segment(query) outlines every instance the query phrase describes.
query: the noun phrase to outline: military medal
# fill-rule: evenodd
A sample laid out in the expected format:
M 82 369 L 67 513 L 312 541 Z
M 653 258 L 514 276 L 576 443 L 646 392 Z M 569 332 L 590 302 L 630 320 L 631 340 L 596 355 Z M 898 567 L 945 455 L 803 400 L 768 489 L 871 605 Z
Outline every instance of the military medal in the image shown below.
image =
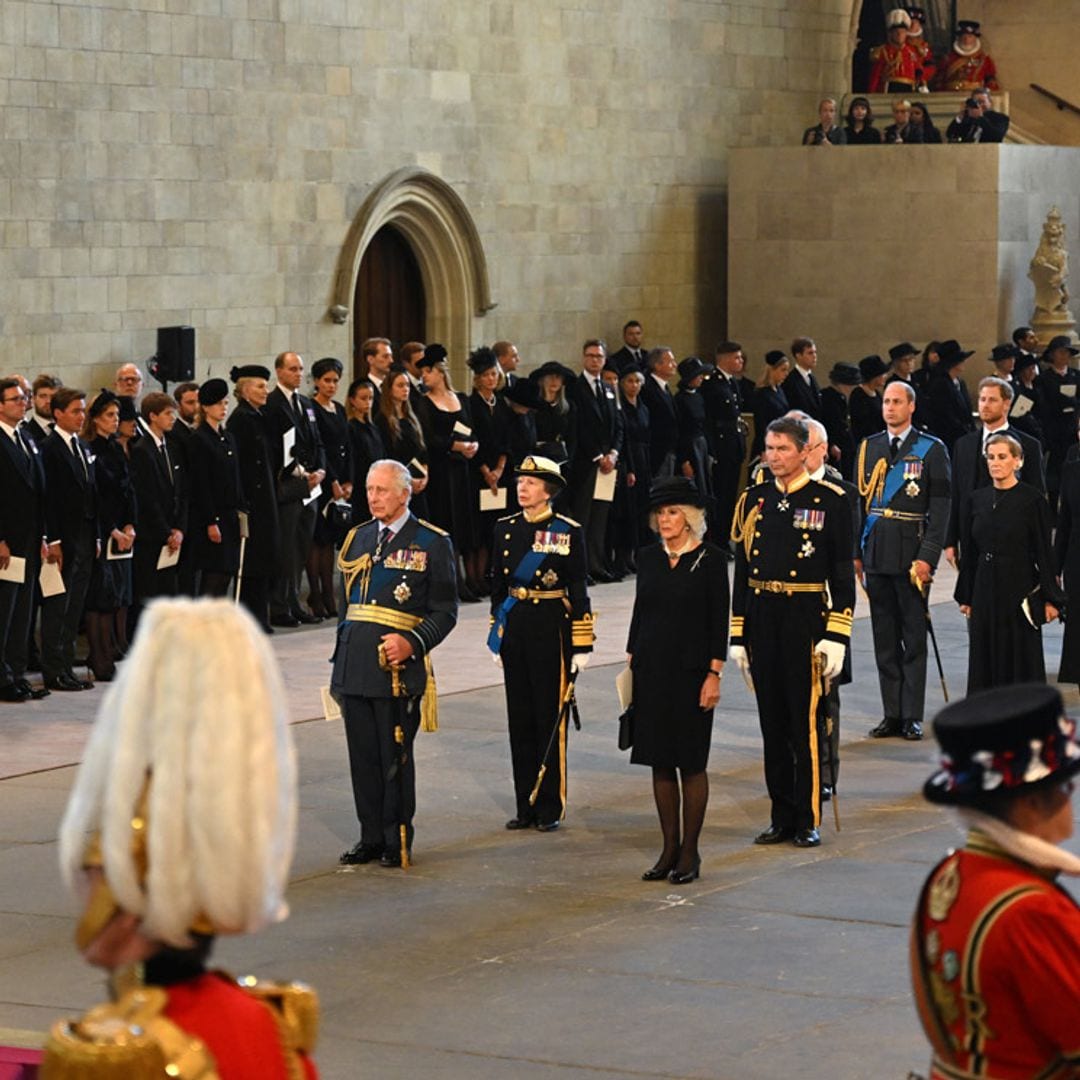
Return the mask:
M 794 528 L 805 531 L 809 530 L 822 531 L 825 525 L 825 511 L 806 508 L 798 508 L 793 515 L 792 523 Z
M 951 982 L 958 976 L 960 966 L 957 952 L 953 950 L 948 950 L 943 954 L 941 969 L 945 980 Z
M 549 569 L 541 576 L 541 582 L 544 586 L 549 588 L 555 585 L 558 580 L 558 575 L 553 569 Z
M 960 884 L 958 861 L 954 858 L 941 870 L 932 883 L 930 888 L 928 910 L 932 919 L 939 922 L 944 920 L 948 915 L 959 894 Z
M 566 556 L 570 554 L 571 535 L 567 532 L 559 532 L 547 530 L 536 530 L 532 547 L 533 552 L 541 554 L 557 554 Z
M 408 585 L 404 580 L 394 588 L 393 594 L 398 603 L 402 604 L 408 600 L 412 594 Z
M 806 539 L 802 545 L 800 552 L 800 557 L 807 558 L 813 555 L 816 549 L 810 540 Z
M 916 498 L 922 490 L 917 482 L 921 478 L 923 470 L 923 463 L 921 459 L 913 459 L 903 461 L 903 477 L 907 482 L 904 489 L 909 498 Z
M 912 480 L 906 484 L 904 491 L 911 498 L 916 498 L 919 494 L 921 489 L 916 481 Z
M 777 509 L 782 512 L 786 512 L 790 506 L 789 501 L 785 495 L 777 504 Z

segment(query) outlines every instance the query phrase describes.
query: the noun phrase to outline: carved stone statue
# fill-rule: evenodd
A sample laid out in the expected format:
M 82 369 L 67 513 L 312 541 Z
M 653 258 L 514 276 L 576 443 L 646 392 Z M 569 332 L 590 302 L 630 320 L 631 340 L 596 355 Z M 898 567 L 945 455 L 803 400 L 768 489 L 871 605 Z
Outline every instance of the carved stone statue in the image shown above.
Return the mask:
M 1039 337 L 1044 338 L 1039 328 L 1045 328 L 1049 337 L 1063 333 L 1071 334 L 1076 321 L 1068 308 L 1069 294 L 1066 286 L 1068 275 L 1068 254 L 1065 244 L 1065 227 L 1059 208 L 1054 205 L 1047 216 L 1037 250 L 1030 264 L 1028 275 L 1035 287 L 1035 308 L 1031 322 Z

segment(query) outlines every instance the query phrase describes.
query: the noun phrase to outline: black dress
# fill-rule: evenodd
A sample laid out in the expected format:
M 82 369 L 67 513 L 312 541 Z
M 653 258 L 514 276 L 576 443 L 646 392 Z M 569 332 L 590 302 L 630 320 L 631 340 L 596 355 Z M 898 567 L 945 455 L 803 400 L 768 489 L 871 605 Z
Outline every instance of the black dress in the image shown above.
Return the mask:
M 191 475 L 191 497 L 188 541 L 191 545 L 193 564 L 198 571 L 231 577 L 235 575 L 239 564 L 240 532 L 238 513 L 244 508 L 244 498 L 241 484 L 239 455 L 234 435 L 220 426 L 216 432 L 209 423 L 199 423 L 188 444 Z M 206 531 L 216 523 L 221 534 L 221 543 L 211 542 Z
M 442 410 L 428 398 L 424 398 L 422 419 L 429 452 L 430 476 L 427 491 L 430 521 L 449 534 L 458 554 L 472 552 L 477 548 L 475 515 L 471 512 L 473 499 L 469 459 L 451 448 L 455 441 L 476 441 L 466 397 L 457 395 L 460 407 L 453 411 Z
M 882 413 L 882 398 L 880 393 L 868 394 L 859 387 L 854 387 L 849 400 L 849 414 L 852 435 L 856 448 L 862 440 L 886 428 Z
M 882 145 L 882 134 L 881 130 L 872 125 L 866 125 L 858 132 L 848 124 L 844 129 L 847 145 Z
M 386 452 L 386 457 L 405 465 L 416 480 L 428 474 L 428 452 L 417 421 L 407 417 L 400 418 L 398 434 L 394 434 L 389 423 L 379 412 L 376 416 L 376 424 Z M 430 519 L 428 491 L 430 487 L 430 482 L 423 492 L 411 496 L 410 508 L 417 518 Z
M 95 467 L 95 487 L 97 498 L 98 531 L 102 539 L 101 555 L 94 560 L 84 607 L 91 612 L 108 613 L 132 604 L 132 558 L 107 560 L 111 530 L 121 530 L 130 523 L 138 529 L 136 500 L 126 454 L 115 437 L 105 438 L 97 436 L 89 444 Z
M 243 400 L 227 419 L 228 430 L 235 442 L 239 465 L 241 485 L 249 518 L 249 537 L 245 547 L 243 573 L 245 578 L 273 578 L 279 571 L 279 550 L 281 542 L 275 480 L 272 468 L 271 440 L 279 437 L 273 423 L 264 413 Z
M 681 557 L 673 569 L 661 544 L 650 545 L 638 551 L 635 601 L 626 651 L 632 655 L 634 726 L 633 763 L 698 772 L 707 768 L 714 710 L 703 711 L 698 705 L 701 688 L 713 658 L 725 658 L 728 633 L 729 589 L 725 557 L 717 546 L 707 542 Z
M 1080 462 L 1070 462 L 1065 465 L 1062 475 L 1058 509 L 1058 520 L 1054 538 L 1056 562 L 1061 571 L 1067 602 L 1067 609 L 1058 682 L 1080 683 L 1080 613 L 1080 561 Z
M 471 489 L 469 499 L 475 522 L 477 542 L 480 547 L 490 548 L 496 520 L 509 512 L 511 504 L 508 496 L 506 509 L 479 511 L 480 491 L 489 489 L 480 471 L 482 465 L 492 470 L 498 465 L 500 457 L 505 459 L 505 467 L 499 482 L 500 489 L 506 489 L 513 477 L 508 456 L 507 435 L 511 412 L 503 397 L 495 394 L 489 402 L 475 389 L 469 396 L 469 406 L 473 424 L 474 436 L 480 447 L 470 463 Z
M 967 693 L 994 686 L 1045 681 L 1041 631 L 1031 626 L 1021 610 L 1021 601 L 1034 589 L 1041 586 L 1044 599 L 1061 607 L 1064 598 L 1055 582 L 1055 564 L 1050 541 L 1050 514 L 1046 498 L 1033 487 L 1021 482 L 1003 492 L 991 486 L 977 489 L 964 498 L 960 513 L 960 566 L 954 597 L 959 604 L 971 605 Z
M 313 542 L 320 545 L 338 544 L 344 538 L 344 534 L 328 523 L 324 511 L 333 498 L 333 483 L 346 484 L 352 479 L 351 462 L 351 451 L 346 413 L 342 405 L 336 401 L 332 402 L 332 411 L 325 408 L 317 401 L 312 402 L 319 434 L 325 452 L 326 466 L 326 475 L 322 484 L 322 493 L 318 501 L 318 511 Z
M 562 464 L 573 460 L 576 447 L 576 405 L 572 402 L 564 399 L 561 405 L 543 402 L 535 414 L 536 436 L 537 451 L 557 463 Z
M 650 480 L 650 437 L 648 408 L 639 396 L 635 405 L 623 398 L 622 411 L 624 423 L 623 449 L 618 460 L 620 480 L 616 487 L 614 508 L 620 539 L 619 547 L 635 551 L 649 542 L 648 515 Z M 625 482 L 628 474 L 634 474 L 635 482 L 631 487 Z
M 353 484 L 351 521 L 354 526 L 372 518 L 366 495 L 366 484 L 367 474 L 374 461 L 383 459 L 386 454 L 382 437 L 378 428 L 371 421 L 364 423 L 355 418 L 348 421 L 348 434 L 350 445 L 351 478 Z
M 703 396 L 696 390 L 683 389 L 674 397 L 678 429 L 677 456 L 678 473 L 687 462 L 693 470 L 693 478 L 699 492 L 704 497 L 711 498 L 712 488 L 705 401 Z

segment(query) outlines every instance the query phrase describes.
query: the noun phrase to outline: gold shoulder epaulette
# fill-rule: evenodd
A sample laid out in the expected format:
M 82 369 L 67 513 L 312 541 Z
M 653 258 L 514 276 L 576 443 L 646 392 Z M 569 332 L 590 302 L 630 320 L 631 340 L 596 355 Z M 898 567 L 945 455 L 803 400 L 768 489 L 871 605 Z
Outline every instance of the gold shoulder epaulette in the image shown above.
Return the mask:
M 846 497 L 846 492 L 841 486 L 830 480 L 823 478 L 816 482 L 837 494 Z
M 870 60 L 876 62 L 882 54 L 884 48 L 883 44 L 875 47 L 870 50 Z
M 50 1030 L 39 1075 L 44 1080 L 111 1080 L 119 1076 L 129 1080 L 159 1080 L 166 1076 L 184 1080 L 218 1080 L 216 1061 L 204 1043 L 181 1029 L 163 1015 L 168 999 L 166 991 L 157 987 L 137 987 L 122 996 L 117 1002 L 96 1006 L 77 1020 L 58 1021 Z
M 512 521 L 520 515 L 520 511 L 511 514 L 502 516 L 497 519 L 498 522 L 503 522 Z
M 237 984 L 253 996 L 273 1009 L 289 1050 L 310 1054 L 314 1051 L 319 1029 L 319 1005 L 317 993 L 309 985 L 299 982 L 283 983 L 257 979 L 253 976 L 246 976 L 237 980 Z
M 556 517 L 573 526 L 577 527 L 581 527 L 580 523 L 566 515 L 560 513 L 555 515 Z
M 418 519 L 419 524 L 420 524 L 441 536 L 449 536 L 449 533 L 445 530 L 423 519 Z

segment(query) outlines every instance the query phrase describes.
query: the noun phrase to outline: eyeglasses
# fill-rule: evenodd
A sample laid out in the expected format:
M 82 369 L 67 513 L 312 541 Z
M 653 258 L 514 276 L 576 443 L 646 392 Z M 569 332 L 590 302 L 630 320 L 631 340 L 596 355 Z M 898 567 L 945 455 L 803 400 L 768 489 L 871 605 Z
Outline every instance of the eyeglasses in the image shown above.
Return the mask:
M 583 355 L 587 358 L 596 359 L 605 359 L 605 354 L 600 352 L 588 352 Z
M 5 397 L 3 400 L 3 404 L 19 402 L 25 402 L 29 400 L 25 394 L 20 393 L 12 397 Z
M 127 375 L 125 376 L 120 376 L 118 380 L 120 382 L 142 382 L 141 376 L 137 375 Z

